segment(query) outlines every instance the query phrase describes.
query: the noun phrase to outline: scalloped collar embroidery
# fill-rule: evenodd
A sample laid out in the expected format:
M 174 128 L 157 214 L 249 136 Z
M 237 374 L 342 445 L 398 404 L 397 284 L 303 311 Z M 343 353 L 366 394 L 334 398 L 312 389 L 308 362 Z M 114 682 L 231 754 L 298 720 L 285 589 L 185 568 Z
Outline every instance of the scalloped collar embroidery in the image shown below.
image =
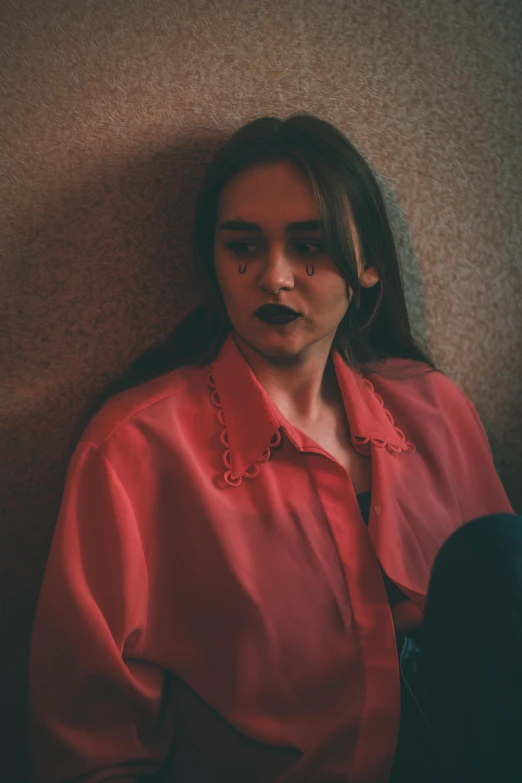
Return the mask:
M 217 419 L 222 428 L 220 439 L 223 449 L 222 457 L 225 481 L 232 486 L 239 486 L 244 478 L 253 478 L 259 474 L 260 465 L 270 459 L 271 451 L 281 446 L 281 422 L 275 406 L 235 344 L 233 337 L 229 335 L 216 359 L 207 368 L 210 401 L 216 409 Z M 370 381 L 348 367 L 336 351 L 333 357 L 337 377 L 348 418 L 353 446 L 360 453 L 368 455 L 372 446 L 385 448 L 392 454 L 406 454 L 416 451 L 415 444 L 407 442 L 403 432 L 395 426 L 393 417 Z

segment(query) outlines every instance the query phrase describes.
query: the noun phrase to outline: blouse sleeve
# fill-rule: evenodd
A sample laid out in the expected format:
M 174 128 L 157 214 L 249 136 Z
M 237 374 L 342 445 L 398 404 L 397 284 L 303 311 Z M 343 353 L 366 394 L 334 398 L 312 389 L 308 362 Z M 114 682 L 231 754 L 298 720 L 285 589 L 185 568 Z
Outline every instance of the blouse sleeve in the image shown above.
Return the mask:
M 167 679 L 165 671 L 140 658 L 147 631 L 148 575 L 141 539 L 129 499 L 113 468 L 99 449 L 89 443 L 80 443 L 70 463 L 62 504 L 45 572 L 32 631 L 29 661 L 29 702 L 32 761 L 36 783 L 64 783 L 73 779 L 88 783 L 110 780 L 129 783 L 161 769 L 173 740 L 172 722 L 164 713 Z

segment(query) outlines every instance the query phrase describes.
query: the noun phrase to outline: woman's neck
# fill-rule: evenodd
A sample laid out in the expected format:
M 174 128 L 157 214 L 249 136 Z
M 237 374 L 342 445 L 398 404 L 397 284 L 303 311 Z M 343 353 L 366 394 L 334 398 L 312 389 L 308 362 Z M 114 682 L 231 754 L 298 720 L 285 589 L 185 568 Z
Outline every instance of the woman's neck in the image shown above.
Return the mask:
M 279 360 L 276 362 L 254 350 L 240 338 L 234 337 L 237 346 L 264 389 L 284 416 L 290 420 L 303 422 L 313 425 L 319 421 L 343 400 L 337 381 L 334 364 L 329 349 L 322 352 L 318 351 L 307 359 L 300 361 L 292 361 L 292 356 L 286 364 Z

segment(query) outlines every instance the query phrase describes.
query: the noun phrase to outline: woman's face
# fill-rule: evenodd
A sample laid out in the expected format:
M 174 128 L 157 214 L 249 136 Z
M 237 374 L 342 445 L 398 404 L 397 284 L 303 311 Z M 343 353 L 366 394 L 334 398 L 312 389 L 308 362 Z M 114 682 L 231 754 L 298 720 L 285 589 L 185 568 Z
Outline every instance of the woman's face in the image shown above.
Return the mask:
M 255 165 L 239 173 L 223 190 L 219 201 L 214 246 L 214 261 L 217 278 L 231 323 L 236 334 L 258 353 L 278 361 L 302 359 L 318 351 L 328 354 L 338 326 L 347 311 L 352 293 L 333 261 L 326 251 L 313 189 L 306 175 L 295 163 L 285 161 L 280 163 Z M 255 315 L 261 304 L 285 304 L 302 315 L 296 320 L 283 324 L 265 323 Z M 374 285 L 379 278 L 375 270 L 366 270 L 362 285 Z M 292 229 L 290 223 L 316 221 L 317 227 Z M 361 275 L 364 271 L 356 235 L 354 239 Z M 235 226 L 227 226 L 228 221 L 234 221 Z M 243 222 L 254 225 L 238 226 Z

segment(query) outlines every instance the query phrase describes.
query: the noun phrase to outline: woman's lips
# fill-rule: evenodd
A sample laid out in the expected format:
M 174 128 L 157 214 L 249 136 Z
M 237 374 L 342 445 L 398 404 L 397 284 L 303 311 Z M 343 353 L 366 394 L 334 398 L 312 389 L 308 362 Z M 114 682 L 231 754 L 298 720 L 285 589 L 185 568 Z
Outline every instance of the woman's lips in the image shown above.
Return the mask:
M 270 304 L 261 306 L 256 312 L 257 317 L 264 322 L 272 324 L 281 324 L 288 323 L 295 320 L 300 317 L 300 314 L 291 308 L 283 305 L 274 305 Z

